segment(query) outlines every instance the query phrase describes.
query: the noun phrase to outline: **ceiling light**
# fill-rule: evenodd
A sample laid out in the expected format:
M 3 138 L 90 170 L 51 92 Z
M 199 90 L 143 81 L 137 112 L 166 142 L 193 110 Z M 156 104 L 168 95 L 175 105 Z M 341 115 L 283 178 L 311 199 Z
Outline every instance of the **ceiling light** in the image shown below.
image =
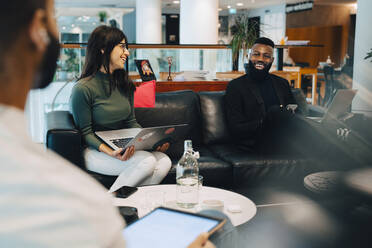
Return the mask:
M 181 2 L 178 0 L 173 1 L 174 4 L 179 4 Z
M 239 3 L 241 2 L 235 4 L 238 6 L 243 6 L 243 3 Z
M 218 11 L 222 11 L 222 8 L 218 8 Z
M 229 9 L 232 7 L 229 5 L 226 7 Z

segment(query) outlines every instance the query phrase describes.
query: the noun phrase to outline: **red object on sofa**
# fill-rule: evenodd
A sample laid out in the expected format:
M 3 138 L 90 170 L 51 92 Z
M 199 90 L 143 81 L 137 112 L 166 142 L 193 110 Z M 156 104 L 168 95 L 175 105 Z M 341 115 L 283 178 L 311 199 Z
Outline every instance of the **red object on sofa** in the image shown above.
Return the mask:
M 153 81 L 143 82 L 141 85 L 137 86 L 136 90 L 134 93 L 134 107 L 144 107 L 151 108 L 155 107 L 155 98 L 156 82 L 155 80 L 151 80 Z

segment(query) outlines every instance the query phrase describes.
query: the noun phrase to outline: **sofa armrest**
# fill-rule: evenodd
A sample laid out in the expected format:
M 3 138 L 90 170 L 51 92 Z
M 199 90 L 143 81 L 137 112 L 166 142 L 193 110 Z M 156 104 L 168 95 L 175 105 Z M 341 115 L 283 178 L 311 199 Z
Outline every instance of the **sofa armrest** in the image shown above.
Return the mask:
M 322 117 L 324 114 L 326 110 L 326 108 L 320 106 L 308 104 L 308 108 L 309 112 L 308 115 L 312 117 Z
M 67 111 L 53 111 L 46 114 L 46 146 L 74 164 L 83 169 L 85 168 L 82 153 L 82 139 L 80 131 L 76 128 L 71 114 Z

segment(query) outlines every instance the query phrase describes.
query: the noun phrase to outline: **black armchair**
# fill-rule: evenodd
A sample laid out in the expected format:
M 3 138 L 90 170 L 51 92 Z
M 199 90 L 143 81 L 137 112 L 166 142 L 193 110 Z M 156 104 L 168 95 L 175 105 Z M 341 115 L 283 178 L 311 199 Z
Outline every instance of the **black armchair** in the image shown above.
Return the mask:
M 84 160 L 82 154 L 82 148 L 83 150 L 82 142 L 81 133 L 75 126 L 72 116 L 69 111 L 53 111 L 46 114 L 46 146 L 82 169 L 86 169 L 85 168 Z

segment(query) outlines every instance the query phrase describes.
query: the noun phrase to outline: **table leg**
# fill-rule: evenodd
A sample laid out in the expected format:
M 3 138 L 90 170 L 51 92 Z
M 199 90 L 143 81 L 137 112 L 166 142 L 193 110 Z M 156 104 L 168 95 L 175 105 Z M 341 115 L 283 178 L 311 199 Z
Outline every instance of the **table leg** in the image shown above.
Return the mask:
M 315 105 L 316 101 L 316 96 L 315 98 L 316 93 L 317 83 L 317 76 L 316 74 L 312 74 L 312 105 Z

